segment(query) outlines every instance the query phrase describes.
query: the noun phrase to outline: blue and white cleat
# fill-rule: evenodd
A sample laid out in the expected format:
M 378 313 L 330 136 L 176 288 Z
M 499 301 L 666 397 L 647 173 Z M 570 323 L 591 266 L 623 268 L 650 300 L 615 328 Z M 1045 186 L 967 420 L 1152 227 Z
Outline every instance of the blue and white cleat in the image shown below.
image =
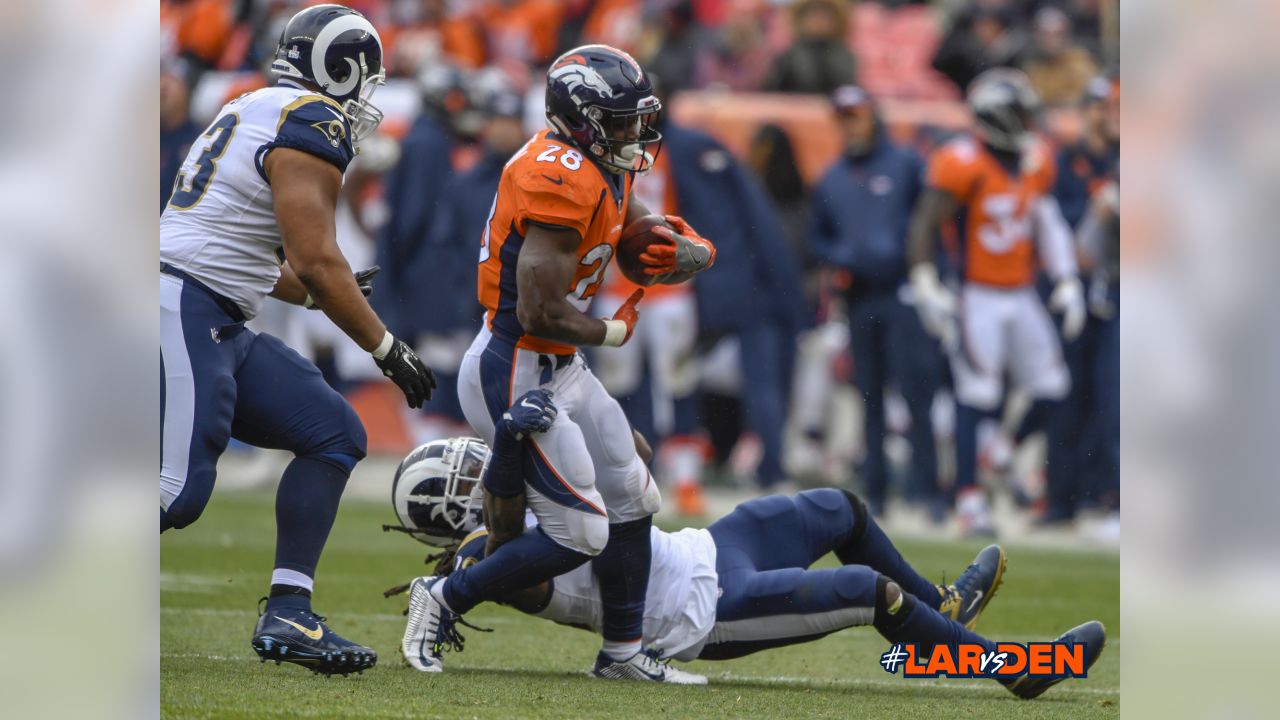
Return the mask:
M 620 679 L 686 685 L 707 685 L 707 677 L 681 670 L 659 661 L 652 651 L 644 650 L 623 661 L 616 661 L 602 651 L 598 655 L 591 674 L 596 677 L 608 679 Z
M 458 632 L 455 626 L 461 617 L 446 607 L 431 594 L 431 588 L 443 581 L 442 577 L 428 576 L 414 579 L 409 586 L 410 595 L 406 626 L 401 647 L 404 658 L 414 669 L 424 672 L 443 672 L 443 652 L 447 649 L 462 652 L 464 639 Z
M 943 598 L 938 610 L 941 614 L 963 625 L 970 630 L 975 629 L 979 617 L 1000 586 L 1007 564 L 1006 555 L 999 545 L 989 545 L 980 552 L 969 566 L 947 587 L 937 586 Z
M 1092 667 L 1103 651 L 1106 639 L 1105 626 L 1099 621 L 1090 621 L 1069 630 L 1057 638 L 1057 642 L 1076 643 L 1086 643 L 1084 667 L 1086 673 Z M 1001 681 L 1010 692 L 1022 699 L 1034 699 L 1053 686 L 1063 681 L 1065 677 L 1048 678 L 1023 675 L 1008 682 Z
M 347 640 L 334 632 L 325 625 L 325 618 L 306 610 L 291 608 L 281 608 L 263 613 L 258 621 L 251 644 L 263 662 L 273 660 L 278 664 L 289 661 L 324 675 L 359 673 L 374 666 L 377 661 L 377 653 L 372 649 Z

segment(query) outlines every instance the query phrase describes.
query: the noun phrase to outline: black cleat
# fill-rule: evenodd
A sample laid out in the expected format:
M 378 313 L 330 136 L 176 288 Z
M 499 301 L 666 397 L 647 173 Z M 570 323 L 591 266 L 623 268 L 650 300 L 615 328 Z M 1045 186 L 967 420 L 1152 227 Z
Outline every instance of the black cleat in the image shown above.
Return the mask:
M 1000 586 L 1007 564 L 1004 550 L 999 545 L 990 545 L 982 550 L 973 561 L 956 579 L 954 583 L 944 588 L 939 586 L 942 597 L 939 612 L 971 630 L 975 628 L 979 617 Z
M 1093 666 L 1105 647 L 1105 627 L 1099 621 L 1090 621 L 1069 630 L 1058 638 L 1058 642 L 1079 643 L 1086 643 L 1084 665 L 1086 673 Z M 1066 679 L 1062 677 L 1052 678 L 1030 677 L 1025 675 L 1007 682 L 1001 681 L 1010 692 L 1022 699 L 1028 700 L 1038 697 L 1050 688 Z
M 336 673 L 344 675 L 373 667 L 378 660 L 375 650 L 354 643 L 336 634 L 325 625 L 325 618 L 308 611 L 290 608 L 265 611 L 258 621 L 252 641 L 252 646 L 263 662 L 271 658 L 278 665 L 282 662 L 291 662 L 302 666 L 318 674 L 331 675 Z

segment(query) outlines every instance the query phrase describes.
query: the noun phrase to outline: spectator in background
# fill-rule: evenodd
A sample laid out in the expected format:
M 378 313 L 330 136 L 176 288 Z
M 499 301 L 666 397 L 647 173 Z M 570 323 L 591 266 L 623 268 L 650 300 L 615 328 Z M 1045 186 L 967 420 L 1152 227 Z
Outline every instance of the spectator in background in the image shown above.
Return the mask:
M 703 37 L 699 32 L 693 16 L 693 4 L 688 0 L 674 0 L 655 14 L 655 20 L 649 24 L 646 38 L 653 38 L 647 44 L 652 45 L 639 53 L 645 68 L 649 69 L 650 74 L 663 78 L 668 94 L 675 94 L 692 86 L 695 82 L 698 66 L 698 60 Z
M 485 117 L 480 135 L 482 155 L 473 167 L 453 177 L 445 187 L 431 219 L 430 231 L 425 243 L 415 253 L 406 275 L 421 284 L 418 328 L 417 349 L 430 359 L 439 385 L 431 400 L 424 404 L 423 417 L 410 424 L 418 444 L 465 431 L 467 424 L 458 400 L 457 376 L 461 361 L 482 319 L 482 309 L 476 301 L 477 261 L 480 244 L 505 163 L 528 139 L 522 125 L 523 99 L 511 91 L 497 91 L 482 99 Z
M 160 205 L 162 211 L 168 202 L 176 176 L 200 130 L 192 122 L 189 115 L 189 92 L 184 76 L 172 70 L 162 70 L 160 77 L 159 106 L 160 112 Z
M 964 93 L 973 79 L 986 70 L 998 67 L 1013 67 L 1017 65 L 1026 45 L 1025 35 L 1014 26 L 1012 12 L 1004 3 L 980 3 L 958 13 L 949 31 L 940 44 L 931 65 L 948 78 Z
M 438 202 L 454 171 L 454 153 L 462 142 L 457 133 L 457 121 L 469 116 L 469 101 L 463 73 L 453 66 L 440 63 L 429 65 L 419 77 L 423 92 L 422 111 L 402 140 L 400 161 L 386 178 L 385 192 L 389 219 L 379 239 L 377 261 L 384 270 L 379 279 L 379 290 L 370 300 L 396 336 L 413 343 L 430 320 L 432 302 L 422 294 L 430 292 L 430 284 L 407 272 L 425 243 Z
M 230 5 L 226 0 L 162 0 L 160 8 L 160 24 L 162 35 L 162 50 L 189 63 L 190 81 L 198 77 L 200 73 L 217 66 L 232 31 L 232 17 Z
M 1068 476 L 1076 482 L 1070 487 L 1050 488 L 1052 513 L 1043 519 L 1046 523 L 1069 519 L 1075 507 L 1093 505 L 1118 515 L 1119 505 L 1119 317 L 1119 245 L 1118 206 L 1119 140 L 1119 87 L 1113 80 L 1101 76 L 1090 82 L 1082 100 L 1085 132 L 1079 141 L 1060 150 L 1054 192 L 1065 217 L 1077 234 L 1082 273 L 1088 280 L 1089 314 L 1082 334 L 1073 342 L 1064 342 L 1064 355 L 1071 373 L 1074 391 L 1066 401 L 1071 418 L 1068 445 L 1075 449 L 1073 470 Z
M 764 82 L 763 90 L 775 92 L 829 94 L 838 87 L 855 81 L 856 71 L 855 60 L 847 45 L 846 34 L 848 24 L 846 4 L 835 0 L 800 0 L 793 7 L 792 23 L 794 39 L 792 45 L 775 59 Z
M 1087 83 L 1096 73 L 1097 67 L 1091 54 L 1072 40 L 1070 20 L 1067 15 L 1056 7 L 1049 6 L 1043 8 L 1035 15 L 1031 45 L 1022 64 L 1043 102 L 1049 106 L 1062 106 L 1077 103 Z
M 808 190 L 801 175 L 790 138 L 782 128 L 773 124 L 766 124 L 758 130 L 751 143 L 746 160 L 763 185 L 786 232 L 786 237 L 798 263 L 806 263 L 808 259 L 808 239 L 810 208 L 808 198 Z
M 738 92 L 754 92 L 762 86 L 772 59 L 766 44 L 763 10 L 757 0 L 740 0 L 736 11 L 710 37 L 699 56 L 695 83 L 699 87 L 723 89 Z
M 761 489 L 772 489 L 787 479 L 783 466 L 783 434 L 794 362 L 794 338 L 805 322 L 802 279 L 786 239 L 786 234 L 762 187 L 723 146 L 701 131 L 676 125 L 663 115 L 664 154 L 670 157 L 676 183 L 676 204 L 684 218 L 717 244 L 717 265 L 699 275 L 694 284 L 697 300 L 700 344 L 731 336 L 738 340 L 741 375 L 740 399 L 747 427 L 759 437 L 763 452 L 755 478 Z
M 394 23 L 381 31 L 388 75 L 414 77 L 427 62 L 443 61 L 467 70 L 476 70 L 485 64 L 487 53 L 485 31 L 478 18 L 473 14 L 450 9 L 447 0 L 419 0 L 415 2 L 396 4 L 393 10 Z
M 915 153 L 891 142 L 886 136 L 872 98 L 858 86 L 844 86 L 832 98 L 846 150 L 815 187 L 811 246 L 814 257 L 822 264 L 848 274 L 847 311 L 856 382 L 864 403 L 865 460 L 860 474 L 864 482 L 863 496 L 874 515 L 883 516 L 889 479 L 884 444 L 886 438 L 885 389 L 893 379 L 911 412 L 912 480 L 908 493 L 928 504 L 936 522 L 941 520 L 945 509 L 938 492 L 936 451 L 930 412 L 941 374 L 940 351 L 925 333 L 915 312 L 903 303 L 899 293 L 907 282 L 907 231 L 922 182 L 923 163 Z
M 482 4 L 477 2 L 477 16 L 483 24 L 489 39 L 490 62 L 498 65 L 513 79 L 524 78 L 532 67 L 544 67 L 554 58 L 564 9 L 558 0 L 488 0 Z

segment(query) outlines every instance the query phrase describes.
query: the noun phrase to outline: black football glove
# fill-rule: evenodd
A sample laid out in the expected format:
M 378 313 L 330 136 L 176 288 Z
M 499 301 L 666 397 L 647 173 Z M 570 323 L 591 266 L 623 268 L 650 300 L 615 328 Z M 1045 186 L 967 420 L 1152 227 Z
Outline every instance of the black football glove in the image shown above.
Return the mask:
M 355 272 L 353 276 L 364 297 L 368 298 L 373 293 L 373 287 L 372 280 L 381 270 L 380 266 L 375 265 L 367 269 Z M 303 306 L 307 309 L 319 309 L 309 293 L 304 301 Z
M 430 398 L 437 384 L 434 374 L 420 359 L 413 350 L 403 340 L 395 339 L 392 347 L 382 359 L 375 358 L 375 362 L 385 376 L 389 378 L 404 392 L 409 408 L 419 408 Z

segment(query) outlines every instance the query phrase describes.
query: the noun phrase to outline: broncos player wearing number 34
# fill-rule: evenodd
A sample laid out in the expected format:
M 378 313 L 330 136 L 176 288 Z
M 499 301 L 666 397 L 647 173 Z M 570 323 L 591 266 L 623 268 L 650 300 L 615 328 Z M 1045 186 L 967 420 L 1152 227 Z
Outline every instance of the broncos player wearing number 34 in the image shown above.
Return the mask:
M 945 644 L 976 643 L 990 650 L 995 643 L 973 631 L 1002 581 L 1006 564 L 1003 550 L 994 544 L 984 549 L 950 586 L 935 585 L 921 576 L 900 554 L 860 499 L 846 491 L 824 487 L 788 496 L 774 495 L 747 501 L 705 529 L 688 528 L 672 533 L 649 529 L 652 558 L 643 623 L 646 652 L 660 668 L 705 682 L 705 678 L 676 670 L 660 660 L 729 660 L 769 649 L 810 642 L 847 628 L 870 625 L 891 643 Z M 522 483 L 522 445 L 557 416 L 546 391 L 534 390 L 519 399 L 500 424 L 509 439 L 524 434 L 526 440 L 504 440 L 491 451 L 477 438 L 456 438 L 422 445 L 405 459 L 396 475 L 392 498 L 404 531 L 427 544 L 451 547 L 434 570 L 439 578 L 465 573 L 487 562 L 490 533 L 480 523 L 493 525 L 488 498 L 512 483 Z M 565 625 L 600 632 L 606 622 L 601 583 L 584 565 L 525 590 L 512 589 L 496 599 L 521 611 Z M 417 600 L 430 578 L 417 578 L 406 586 L 412 594 L 401 652 L 415 666 L 428 663 L 444 649 L 462 651 L 464 640 L 448 618 L 443 629 L 433 628 Z M 1105 628 L 1094 620 L 1067 631 L 1059 640 L 1087 643 L 1084 660 L 1087 671 L 1105 646 Z M 1062 678 L 1020 676 L 1004 684 L 1019 698 L 1035 698 Z M 832 569 L 810 567 L 830 552 L 840 564 Z M 531 517 L 523 535 L 542 535 L 546 530 Z
M 508 590 L 533 586 L 588 562 L 601 587 L 604 644 L 593 669 L 597 676 L 664 682 L 683 681 L 640 652 L 650 560 L 649 529 L 661 501 L 654 481 L 637 453 L 631 427 L 621 408 L 584 363 L 579 346 L 620 346 L 631 337 L 643 291 L 638 289 L 609 320 L 596 319 L 586 312 L 603 279 L 624 226 L 650 212 L 632 196 L 633 175 L 651 168 L 662 138 L 653 125 L 662 106 L 642 68 L 625 52 L 603 45 L 587 45 L 569 51 L 552 63 L 546 80 L 546 114 L 550 127 L 536 134 L 505 165 L 480 244 L 478 290 L 486 321 L 460 365 L 459 399 L 470 426 L 489 444 L 513 445 L 514 463 L 526 471 L 489 500 L 505 511 L 492 513 L 495 552 L 466 570 L 415 586 L 413 600 L 431 632 L 445 632 L 458 616 Z M 681 282 L 714 263 L 714 247 L 674 215 L 656 233 L 669 242 L 652 244 L 640 258 L 663 283 Z M 527 438 L 503 420 L 517 398 L 538 387 L 554 392 L 560 409 L 553 422 Z M 442 671 L 439 653 L 422 655 L 413 666 L 422 671 Z M 539 520 L 539 532 L 522 533 L 525 503 Z
M 277 542 L 270 591 L 251 643 L 263 660 L 290 661 L 324 674 L 357 672 L 376 664 L 376 652 L 336 635 L 309 604 L 316 568 L 352 468 L 366 453 L 366 435 L 360 421 L 342 396 L 327 386 L 317 368 L 274 337 L 244 328 L 267 296 L 320 310 L 372 356 L 373 361 L 403 390 L 411 408 L 429 399 L 435 378 L 406 344 L 392 336 L 366 301 L 374 269 L 354 274 L 335 243 L 335 203 L 356 143 L 375 129 L 382 116 L 368 101 L 383 78 L 381 42 L 374 27 L 359 13 L 338 5 L 318 5 L 297 13 L 284 28 L 272 69 L 279 83 L 228 102 L 192 149 L 181 168 L 160 221 L 161 438 L 160 531 L 188 526 L 200 516 L 214 488 L 217 461 L 232 437 L 258 447 L 287 449 L 296 455 L 280 480 L 276 506 Z

